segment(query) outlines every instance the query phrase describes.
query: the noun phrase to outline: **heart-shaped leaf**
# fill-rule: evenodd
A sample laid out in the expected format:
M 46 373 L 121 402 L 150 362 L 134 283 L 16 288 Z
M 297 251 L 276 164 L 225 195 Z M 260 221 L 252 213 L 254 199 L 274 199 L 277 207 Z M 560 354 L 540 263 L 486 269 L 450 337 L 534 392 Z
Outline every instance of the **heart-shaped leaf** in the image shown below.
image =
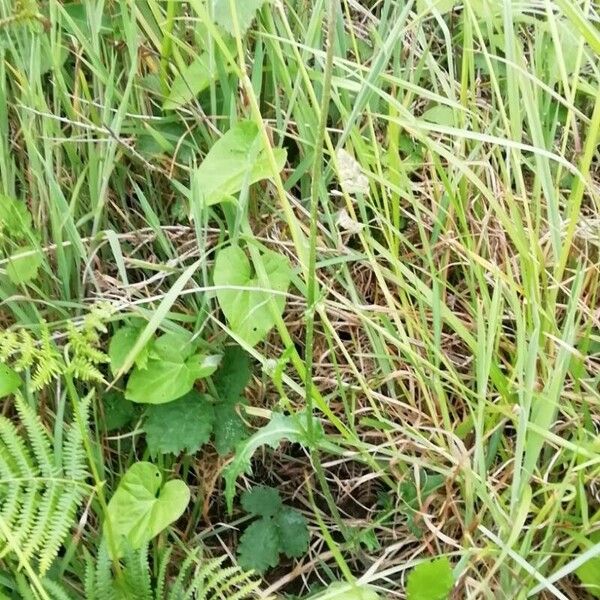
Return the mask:
M 262 143 L 262 138 L 258 127 L 253 121 L 241 121 L 224 134 L 213 146 L 194 174 L 194 178 L 199 184 L 204 203 L 208 206 L 216 204 L 237 193 L 243 188 L 245 181 L 249 185 L 266 178 L 272 177 L 274 173 Z M 274 149 L 278 172 L 283 168 L 286 158 L 286 152 L 282 149 Z
M 214 282 L 218 288 L 217 297 L 220 306 L 232 330 L 252 347 L 265 338 L 270 329 L 275 325 L 277 316 L 282 314 L 285 306 L 285 297 L 291 278 L 291 271 L 288 260 L 282 255 L 266 249 L 262 254 L 261 259 L 267 280 L 267 288 L 261 285 L 259 277 L 252 272 L 250 263 L 244 251 L 238 247 L 232 246 L 219 252 L 215 261 Z
M 110 544 L 111 554 L 116 553 L 119 558 L 127 546 L 133 549 L 138 549 L 179 518 L 183 513 L 189 502 L 190 494 L 188 487 L 182 480 L 172 480 L 162 485 L 162 477 L 158 468 L 147 462 L 139 462 L 132 465 L 125 474 L 109 503 L 107 517 L 110 521 L 110 531 L 105 527 L 105 535 L 112 535 L 114 543 Z

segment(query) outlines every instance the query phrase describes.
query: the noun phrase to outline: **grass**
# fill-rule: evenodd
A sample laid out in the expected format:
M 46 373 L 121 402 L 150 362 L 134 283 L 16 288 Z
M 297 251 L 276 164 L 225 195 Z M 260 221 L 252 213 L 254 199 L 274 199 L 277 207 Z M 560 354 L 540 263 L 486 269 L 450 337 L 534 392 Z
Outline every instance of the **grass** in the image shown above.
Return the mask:
M 254 457 L 254 473 L 238 483 L 243 488 L 259 482 L 277 487 L 287 502 L 302 510 L 310 524 L 311 542 L 306 557 L 266 572 L 264 593 L 305 596 L 330 581 L 352 579 L 374 586 L 385 597 L 403 599 L 407 572 L 425 558 L 446 555 L 453 565 L 456 598 L 592 598 L 575 573 L 587 557 L 598 555 L 600 374 L 599 271 L 600 12 L 592 0 L 421 2 L 334 0 L 286 0 L 263 7 L 248 33 L 227 34 L 212 21 L 206 2 L 97 0 L 81 3 L 0 0 L 0 193 L 25 202 L 34 220 L 27 250 L 42 257 L 38 277 L 20 285 L 0 276 L 2 324 L 38 332 L 44 319 L 60 341 L 68 321 L 79 322 L 94 302 L 114 303 L 109 334 L 129 315 L 146 320 L 145 338 L 181 325 L 217 349 L 232 339 L 246 346 L 254 365 L 246 417 L 256 429 L 274 412 L 308 410 L 306 449 L 288 443 Z M 231 239 L 246 243 L 256 265 L 260 248 L 268 247 L 289 258 L 294 273 L 284 313 L 266 340 L 251 349 L 230 330 L 219 309 L 212 280 L 213 257 Z M 203 545 L 210 553 L 234 555 L 243 511 L 227 517 L 220 475 L 227 461 L 207 447 L 194 456 L 160 457 L 158 466 L 185 479 L 193 491 L 188 511 L 155 545 L 174 539 L 180 552 Z M 287 149 L 286 169 L 240 193 L 239 210 L 229 205 L 201 206 L 202 185 L 193 172 L 219 137 L 243 117 L 255 121 L 268 148 Z M 109 495 L 130 463 L 149 458 L 140 423 L 107 435 L 102 400 L 112 380 L 95 387 L 92 449 L 97 477 Z M 80 598 L 83 548 L 96 552 L 102 501 L 94 498 L 60 561 L 60 572 Z M 178 76 L 204 51 L 213 77 L 177 109 L 162 108 Z M 26 398 L 47 424 L 60 423 L 69 386 L 60 382 Z M 368 180 L 368 189 L 352 194 L 342 184 L 341 148 L 350 153 Z M 18 250 L 5 231 L 0 267 L 5 271 Z M 2 558 L 3 581 L 13 586 L 14 563 Z M 413 506 L 406 501 L 410 485 L 417 492 Z M 327 432 L 324 443 L 316 439 L 319 425 Z M 442 476 L 434 490 L 426 486 L 436 476 Z

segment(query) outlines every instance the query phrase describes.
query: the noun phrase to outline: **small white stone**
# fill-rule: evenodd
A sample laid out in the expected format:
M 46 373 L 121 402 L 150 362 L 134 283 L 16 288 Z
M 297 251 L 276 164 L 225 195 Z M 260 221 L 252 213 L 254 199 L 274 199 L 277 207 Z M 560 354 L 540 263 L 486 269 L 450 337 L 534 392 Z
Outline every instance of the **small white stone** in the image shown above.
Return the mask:
M 344 190 L 349 194 L 369 194 L 369 183 L 368 179 L 363 173 L 359 164 L 348 152 L 340 148 L 337 152 L 337 157 L 339 168 L 339 173 L 340 183 Z

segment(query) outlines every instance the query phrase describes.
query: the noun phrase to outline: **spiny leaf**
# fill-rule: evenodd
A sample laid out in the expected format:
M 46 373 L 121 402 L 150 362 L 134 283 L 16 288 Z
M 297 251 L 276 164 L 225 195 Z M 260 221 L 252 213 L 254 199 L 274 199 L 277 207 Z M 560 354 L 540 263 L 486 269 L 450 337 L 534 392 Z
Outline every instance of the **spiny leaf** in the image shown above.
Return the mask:
M 257 449 L 262 446 L 267 445 L 276 450 L 282 440 L 300 443 L 307 443 L 306 431 L 300 415 L 286 416 L 279 413 L 274 413 L 268 425 L 259 430 L 249 438 L 238 445 L 234 459 L 224 471 L 224 477 L 226 485 L 225 493 L 229 514 L 233 509 L 233 501 L 235 494 L 235 484 L 238 476 L 251 470 L 251 459 Z

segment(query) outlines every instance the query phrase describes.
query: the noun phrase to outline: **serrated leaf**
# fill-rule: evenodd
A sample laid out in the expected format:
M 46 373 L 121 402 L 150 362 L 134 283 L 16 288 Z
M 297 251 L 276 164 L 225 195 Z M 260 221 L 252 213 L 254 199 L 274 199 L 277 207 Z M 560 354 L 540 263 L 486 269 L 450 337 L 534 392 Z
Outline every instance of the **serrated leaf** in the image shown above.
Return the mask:
M 147 462 L 139 462 L 133 464 L 124 475 L 108 505 L 107 517 L 110 521 L 110 530 L 113 536 L 113 544 L 107 544 L 113 558 L 121 557 L 127 545 L 133 549 L 138 549 L 179 518 L 189 503 L 190 493 L 186 484 L 180 480 L 172 480 L 162 485 L 162 476 L 157 467 Z M 105 536 L 109 534 L 105 527 Z M 116 543 L 116 552 L 112 552 Z
M 451 565 L 446 557 L 442 557 L 437 559 L 425 561 L 417 565 L 408 576 L 407 585 L 407 600 L 446 600 L 453 588 L 454 582 Z
M 240 32 L 245 33 L 251 25 L 257 13 L 268 0 L 235 0 L 235 14 Z M 234 21 L 230 5 L 230 0 L 213 0 L 213 15 L 216 23 L 232 35 L 235 35 Z
M 248 526 L 240 539 L 237 551 L 238 553 L 238 561 L 241 567 L 248 570 L 254 570 L 260 573 L 264 572 L 270 567 L 276 567 L 279 561 L 279 540 L 276 526 L 271 519 L 259 519 Z
M 277 489 L 265 486 L 256 486 L 251 489 L 243 492 L 241 500 L 242 506 L 246 512 L 256 516 L 269 517 L 273 516 L 281 510 L 283 506 L 281 498 Z
M 276 323 L 274 311 L 281 316 L 285 306 L 285 296 L 291 280 L 291 270 L 286 257 L 269 250 L 263 252 L 261 258 L 267 281 L 268 288 L 264 291 L 257 274 L 253 273 L 249 260 L 242 248 L 231 246 L 220 251 L 216 258 L 213 278 L 217 291 L 218 302 L 232 330 L 252 347 L 263 340 Z
M 236 401 L 242 394 L 249 381 L 251 374 L 249 355 L 244 349 L 237 345 L 233 346 L 227 346 L 224 351 L 222 361 L 219 368 L 214 375 L 215 387 L 219 398 L 225 402 Z
M 0 363 L 0 399 L 17 391 L 22 384 L 22 381 L 20 377 L 13 369 L 2 363 Z
M 231 453 L 239 443 L 248 438 L 248 428 L 236 409 L 239 403 L 228 402 L 215 405 L 214 445 L 217 451 L 221 456 Z
M 102 399 L 104 411 L 104 421 L 105 427 L 108 432 L 120 429 L 132 421 L 135 416 L 135 405 L 126 399 L 122 393 L 113 390 L 103 395 Z
M 306 442 L 306 431 L 299 415 L 293 416 L 286 416 L 279 413 L 274 413 L 270 423 L 259 430 L 246 440 L 238 445 L 234 459 L 224 471 L 224 478 L 226 485 L 225 495 L 229 513 L 232 512 L 235 493 L 235 482 L 240 474 L 251 472 L 251 460 L 254 454 L 259 447 L 266 445 L 276 449 L 283 440 L 299 443 Z
M 17 249 L 9 259 L 6 269 L 7 275 L 13 284 L 18 285 L 26 283 L 36 278 L 39 268 L 42 263 L 42 257 L 40 252 L 30 247 L 22 247 Z M 24 253 L 29 253 L 24 256 L 18 256 Z
M 309 543 L 309 534 L 307 521 L 303 515 L 296 509 L 289 507 L 284 507 L 275 515 L 274 519 L 279 533 L 280 549 L 288 558 L 298 558 L 302 556 L 307 552 Z
M 188 454 L 193 454 L 209 441 L 215 419 L 215 412 L 209 397 L 193 390 L 180 399 L 166 404 L 149 406 L 146 410 L 143 428 L 146 434 L 146 441 L 151 455 L 164 454 L 178 454 L 184 451 Z
M 263 146 L 262 138 L 258 126 L 252 121 L 245 120 L 240 122 L 227 131 L 213 146 L 193 175 L 202 197 L 204 205 L 209 206 L 221 202 L 226 198 L 238 193 L 243 187 L 245 182 L 250 185 L 264 179 L 270 178 L 274 175 L 269 159 Z M 278 172 L 285 166 L 286 154 L 285 150 L 274 149 Z

